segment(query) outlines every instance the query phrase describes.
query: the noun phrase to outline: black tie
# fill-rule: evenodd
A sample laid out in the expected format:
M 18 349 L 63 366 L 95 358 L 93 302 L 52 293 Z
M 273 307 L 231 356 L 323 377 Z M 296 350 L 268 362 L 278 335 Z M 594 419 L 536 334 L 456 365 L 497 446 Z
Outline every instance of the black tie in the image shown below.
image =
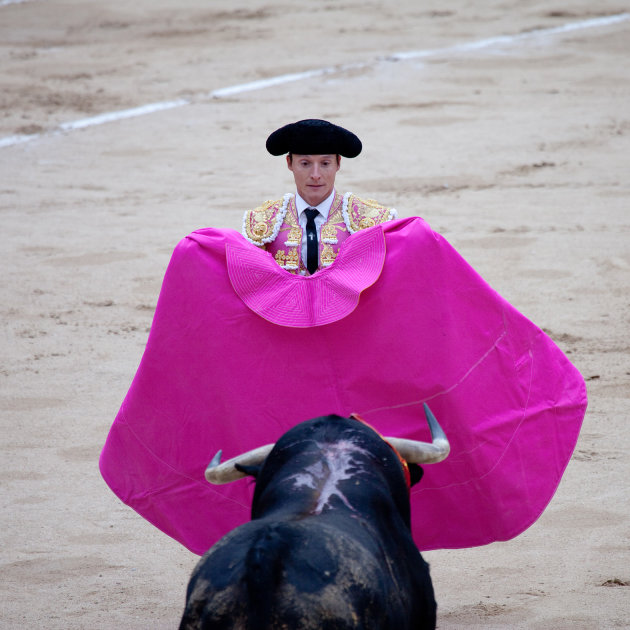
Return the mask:
M 307 267 L 310 274 L 312 274 L 318 269 L 318 248 L 317 233 L 315 223 L 315 218 L 320 212 L 314 208 L 307 208 L 305 212 L 307 219 L 306 227 L 307 245 Z

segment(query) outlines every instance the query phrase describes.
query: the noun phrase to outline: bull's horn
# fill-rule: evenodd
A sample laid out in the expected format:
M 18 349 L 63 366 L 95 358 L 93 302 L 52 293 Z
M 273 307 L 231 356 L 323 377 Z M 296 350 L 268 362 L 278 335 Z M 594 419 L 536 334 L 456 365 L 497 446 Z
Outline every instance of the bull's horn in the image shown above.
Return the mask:
M 220 464 L 221 451 L 218 452 L 209 464 L 205 472 L 205 477 L 207 481 L 213 484 L 225 484 L 246 477 L 246 474 L 236 469 L 235 465 L 240 464 L 244 466 L 254 466 L 262 463 L 275 445 L 273 444 L 268 444 L 255 449 L 233 458 Z
M 393 446 L 408 463 L 424 464 L 435 463 L 442 461 L 447 457 L 450 451 L 450 446 L 447 438 L 444 432 L 426 403 L 425 402 L 424 407 L 426 417 L 430 430 L 432 439 L 432 443 L 423 442 L 400 438 L 386 437 L 387 441 Z

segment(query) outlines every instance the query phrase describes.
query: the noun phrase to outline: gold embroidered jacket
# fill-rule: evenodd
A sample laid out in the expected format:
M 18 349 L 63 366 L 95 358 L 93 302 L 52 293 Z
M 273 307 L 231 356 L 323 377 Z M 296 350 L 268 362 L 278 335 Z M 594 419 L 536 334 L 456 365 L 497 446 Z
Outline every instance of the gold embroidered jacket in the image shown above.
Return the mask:
M 257 208 L 244 213 L 242 235 L 253 244 L 270 252 L 281 267 L 293 273 L 305 273 L 305 265 L 301 259 L 302 237 L 302 229 L 299 224 L 294 194 L 286 194 L 282 199 L 275 201 L 267 201 Z M 319 245 L 319 268 L 331 265 L 337 255 L 341 243 L 354 232 L 397 218 L 396 210 L 385 207 L 372 200 L 363 200 L 351 193 L 341 194 L 335 193 L 327 221 L 321 226 Z

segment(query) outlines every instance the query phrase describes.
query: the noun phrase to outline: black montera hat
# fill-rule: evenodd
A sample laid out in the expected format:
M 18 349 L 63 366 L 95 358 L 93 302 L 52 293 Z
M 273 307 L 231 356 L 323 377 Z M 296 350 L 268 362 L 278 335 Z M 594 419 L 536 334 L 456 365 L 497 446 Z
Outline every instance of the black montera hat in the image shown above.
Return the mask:
M 305 154 L 338 154 L 348 158 L 356 157 L 362 151 L 362 143 L 356 135 L 341 127 L 324 120 L 316 119 L 308 119 L 289 124 L 273 132 L 266 141 L 266 147 L 269 153 L 276 156 L 288 153 Z

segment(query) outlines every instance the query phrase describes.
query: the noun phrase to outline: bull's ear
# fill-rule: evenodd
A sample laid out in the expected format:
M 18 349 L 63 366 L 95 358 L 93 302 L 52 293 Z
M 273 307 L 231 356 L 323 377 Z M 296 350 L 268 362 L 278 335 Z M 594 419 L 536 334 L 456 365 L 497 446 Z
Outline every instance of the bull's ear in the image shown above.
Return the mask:
M 237 462 L 234 466 L 238 471 L 250 476 L 257 478 L 258 475 L 262 466 L 260 465 L 242 465 Z
M 413 463 L 408 464 L 410 476 L 410 486 L 413 486 L 419 482 L 422 478 L 424 473 L 422 468 L 420 465 Z

